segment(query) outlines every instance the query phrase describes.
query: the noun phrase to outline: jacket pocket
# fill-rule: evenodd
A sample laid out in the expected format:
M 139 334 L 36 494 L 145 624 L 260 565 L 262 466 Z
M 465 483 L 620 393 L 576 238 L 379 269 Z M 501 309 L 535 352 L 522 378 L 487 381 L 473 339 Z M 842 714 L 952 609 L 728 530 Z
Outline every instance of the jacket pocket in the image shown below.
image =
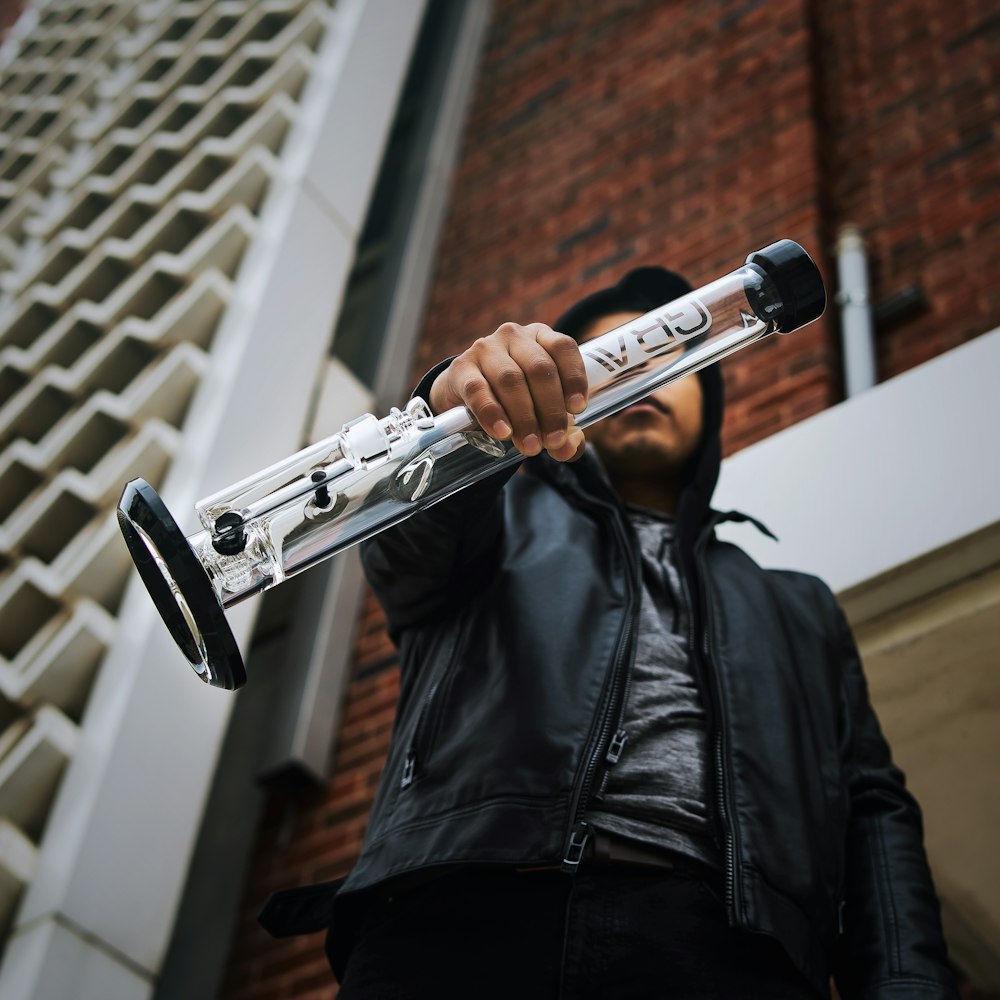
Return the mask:
M 444 706 L 447 702 L 459 659 L 460 652 L 464 645 L 464 615 L 462 622 L 444 638 L 439 654 L 439 666 L 425 697 L 421 702 L 418 716 L 405 754 L 400 782 L 400 789 L 407 789 L 425 769 L 437 738 Z

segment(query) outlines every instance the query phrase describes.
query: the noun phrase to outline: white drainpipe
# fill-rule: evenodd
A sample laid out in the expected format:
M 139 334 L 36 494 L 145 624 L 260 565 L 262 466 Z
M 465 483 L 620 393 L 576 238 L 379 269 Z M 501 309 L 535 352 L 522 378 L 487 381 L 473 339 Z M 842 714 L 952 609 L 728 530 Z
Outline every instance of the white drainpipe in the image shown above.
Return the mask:
M 841 324 L 846 396 L 850 397 L 876 385 L 876 372 L 873 317 L 869 296 L 867 261 L 863 237 L 857 227 L 849 225 L 841 229 L 836 246 L 839 290 L 835 299 L 841 308 Z

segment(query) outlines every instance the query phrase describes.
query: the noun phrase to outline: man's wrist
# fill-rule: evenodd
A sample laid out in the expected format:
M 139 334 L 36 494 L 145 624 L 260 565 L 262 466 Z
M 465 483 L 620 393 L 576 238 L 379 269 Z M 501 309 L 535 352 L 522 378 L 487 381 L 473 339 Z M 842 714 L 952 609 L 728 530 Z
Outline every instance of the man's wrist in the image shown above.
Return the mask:
M 439 374 L 432 383 L 428 397 L 427 402 L 434 414 L 438 415 L 451 407 L 447 404 L 447 385 L 448 373 L 446 369 L 445 371 Z
M 422 377 L 411 395 L 422 398 L 430 407 L 433 413 L 437 414 L 450 407 L 445 404 L 439 409 L 434 406 L 431 396 L 434 385 L 438 379 L 450 366 L 454 358 L 448 358 L 433 367 Z

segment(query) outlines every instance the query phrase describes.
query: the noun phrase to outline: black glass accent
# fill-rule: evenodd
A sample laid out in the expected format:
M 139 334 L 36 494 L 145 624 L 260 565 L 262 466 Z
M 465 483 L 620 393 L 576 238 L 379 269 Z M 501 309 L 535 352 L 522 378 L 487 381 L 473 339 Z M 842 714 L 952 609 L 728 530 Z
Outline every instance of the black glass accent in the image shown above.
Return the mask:
M 119 525 L 136 568 L 170 634 L 202 680 L 213 686 L 234 690 L 246 684 L 246 672 L 239 649 L 205 569 L 155 490 L 144 479 L 134 479 L 126 485 L 117 509 Z
M 758 268 L 766 274 L 775 285 L 783 306 L 777 328 L 782 332 L 791 332 L 821 316 L 826 306 L 826 292 L 820 271 L 807 252 L 796 242 L 785 239 L 776 242 L 750 255 L 747 259 L 747 264 Z

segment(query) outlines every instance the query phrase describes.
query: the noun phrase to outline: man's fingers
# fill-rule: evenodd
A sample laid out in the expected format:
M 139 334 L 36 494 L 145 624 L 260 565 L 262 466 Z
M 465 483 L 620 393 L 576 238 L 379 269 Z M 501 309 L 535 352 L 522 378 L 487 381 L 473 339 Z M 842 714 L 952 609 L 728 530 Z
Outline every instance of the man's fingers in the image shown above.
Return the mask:
M 512 438 L 517 448 L 525 455 L 536 455 L 543 449 L 542 437 L 537 418 L 535 405 L 527 375 L 516 358 L 507 354 L 504 360 L 496 363 L 486 372 L 492 391 L 507 415 L 512 429 Z
M 536 455 L 544 448 L 561 461 L 572 459 L 581 448 L 582 435 L 572 425 L 569 414 L 581 412 L 586 406 L 587 386 L 584 366 L 578 346 L 573 340 L 540 323 L 525 327 L 509 323 L 499 327 L 495 333 L 477 341 L 457 359 L 432 389 L 432 396 L 439 406 L 464 404 L 487 433 L 499 439 L 511 438 L 518 449 L 526 455 Z
M 509 348 L 512 359 L 523 374 L 530 397 L 533 412 L 521 414 L 526 432 L 540 435 L 541 446 L 549 450 L 562 447 L 565 442 L 569 418 L 559 368 L 554 358 L 534 339 L 523 338 L 511 344 Z M 515 437 L 519 429 L 515 417 Z
M 566 442 L 562 447 L 549 450 L 549 454 L 559 462 L 572 462 L 578 460 L 584 453 L 586 442 L 583 431 L 574 427 L 568 433 Z
M 564 397 L 565 409 L 572 414 L 577 414 L 583 411 L 586 407 L 589 388 L 583 359 L 577 342 L 571 338 L 542 325 L 536 333 L 536 340 L 552 357 L 558 369 Z
M 490 384 L 479 365 L 467 360 L 464 356 L 453 363 L 452 384 L 460 401 L 468 408 L 480 426 L 489 434 L 498 439 L 503 440 L 511 436 L 512 428 L 506 411 L 496 397 Z

